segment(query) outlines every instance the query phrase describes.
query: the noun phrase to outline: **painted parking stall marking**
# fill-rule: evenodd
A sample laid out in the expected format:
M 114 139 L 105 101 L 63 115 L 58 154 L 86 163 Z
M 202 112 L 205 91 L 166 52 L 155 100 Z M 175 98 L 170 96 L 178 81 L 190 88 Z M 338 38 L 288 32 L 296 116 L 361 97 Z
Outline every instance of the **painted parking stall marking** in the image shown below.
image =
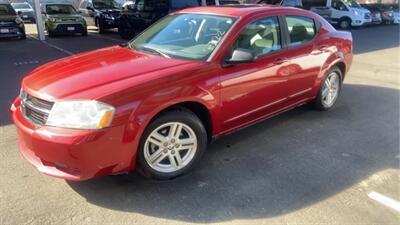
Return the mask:
M 398 212 L 400 212 L 400 202 L 399 202 L 381 194 L 373 191 L 368 194 L 368 197 L 384 205 L 397 211 Z

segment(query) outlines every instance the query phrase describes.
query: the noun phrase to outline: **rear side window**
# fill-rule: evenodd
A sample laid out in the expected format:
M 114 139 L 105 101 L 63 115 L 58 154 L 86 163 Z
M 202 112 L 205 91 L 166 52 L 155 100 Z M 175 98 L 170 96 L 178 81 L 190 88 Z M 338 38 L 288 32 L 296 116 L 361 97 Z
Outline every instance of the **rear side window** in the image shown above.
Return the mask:
M 289 37 L 289 46 L 295 46 L 303 44 L 311 40 L 312 40 L 316 33 L 314 22 L 314 20 L 310 18 L 298 16 L 286 16 L 286 22 L 288 27 Z

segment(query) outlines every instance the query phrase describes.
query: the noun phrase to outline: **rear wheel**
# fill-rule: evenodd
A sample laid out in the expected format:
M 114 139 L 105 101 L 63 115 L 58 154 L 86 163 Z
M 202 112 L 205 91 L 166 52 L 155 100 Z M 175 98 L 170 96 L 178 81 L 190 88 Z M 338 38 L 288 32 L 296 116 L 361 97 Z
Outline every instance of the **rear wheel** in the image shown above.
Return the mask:
M 146 129 L 141 139 L 138 151 L 138 171 L 146 177 L 158 179 L 170 179 L 188 172 L 200 159 L 206 148 L 207 142 L 207 133 L 202 123 L 198 117 L 189 111 L 183 110 L 173 110 L 162 114 L 153 121 Z
M 338 67 L 333 67 L 333 68 L 329 70 L 329 71 L 325 77 L 320 89 L 319 93 L 317 97 L 312 103 L 312 104 L 315 109 L 322 110 L 328 110 L 332 108 L 336 102 L 339 96 L 341 88 L 342 80 L 343 75 L 341 71 Z

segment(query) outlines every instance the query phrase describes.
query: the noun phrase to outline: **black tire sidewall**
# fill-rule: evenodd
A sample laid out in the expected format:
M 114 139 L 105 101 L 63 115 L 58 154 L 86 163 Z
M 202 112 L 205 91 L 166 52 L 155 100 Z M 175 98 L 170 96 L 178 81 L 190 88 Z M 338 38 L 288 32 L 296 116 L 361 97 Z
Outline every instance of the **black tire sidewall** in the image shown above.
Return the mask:
M 341 29 L 345 29 L 346 30 L 351 28 L 351 21 L 348 19 L 343 19 L 339 21 L 339 26 Z M 343 22 L 346 21 L 347 22 L 347 26 L 346 27 L 342 27 L 342 22 Z
M 162 114 L 156 118 L 153 122 L 151 122 L 145 130 L 141 138 L 137 154 L 138 159 L 137 162 L 137 168 L 139 173 L 146 177 L 151 178 L 163 180 L 167 179 L 171 179 L 184 174 L 191 170 L 197 163 L 201 158 L 207 146 L 207 133 L 200 119 L 196 115 L 192 113 L 187 111 L 177 110 L 173 110 Z M 191 162 L 183 168 L 177 171 L 169 173 L 162 173 L 155 170 L 149 166 L 145 159 L 144 154 L 144 148 L 145 142 L 151 132 L 161 125 L 170 122 L 180 122 L 185 124 L 189 126 L 194 132 L 196 136 L 197 140 L 197 149 L 195 154 Z

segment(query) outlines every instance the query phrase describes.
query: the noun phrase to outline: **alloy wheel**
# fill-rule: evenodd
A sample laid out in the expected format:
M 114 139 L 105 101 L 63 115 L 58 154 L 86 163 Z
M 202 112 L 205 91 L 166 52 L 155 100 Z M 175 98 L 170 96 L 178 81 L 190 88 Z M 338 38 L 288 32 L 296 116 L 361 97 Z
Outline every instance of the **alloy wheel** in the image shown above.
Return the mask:
M 197 142 L 197 138 L 194 131 L 186 124 L 178 122 L 171 122 L 163 124 L 150 133 L 146 140 L 144 147 L 144 158 L 149 166 L 158 172 L 163 173 L 170 173 L 178 171 L 188 165 L 193 159 L 197 150 L 198 145 Z
M 329 74 L 325 80 L 324 85 L 322 91 L 322 101 L 323 105 L 327 107 L 331 107 L 335 102 L 338 96 L 340 87 L 340 79 L 339 75 L 335 72 L 333 72 Z

